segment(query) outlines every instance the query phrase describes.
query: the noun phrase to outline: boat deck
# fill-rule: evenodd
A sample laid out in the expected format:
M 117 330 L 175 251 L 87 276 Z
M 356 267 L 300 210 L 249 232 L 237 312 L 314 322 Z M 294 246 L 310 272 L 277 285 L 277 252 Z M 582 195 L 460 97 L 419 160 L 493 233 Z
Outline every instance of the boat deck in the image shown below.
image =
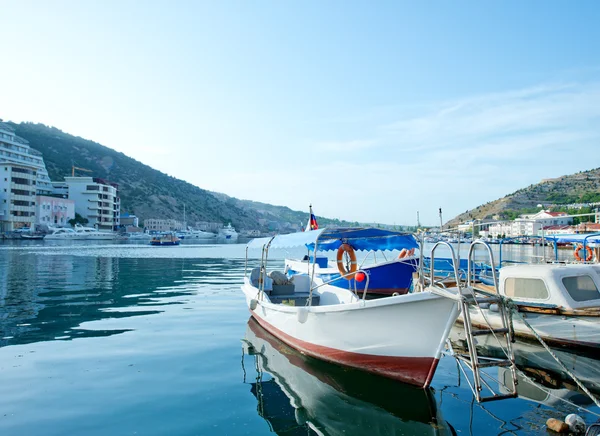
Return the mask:
M 307 303 L 310 294 L 307 292 L 296 292 L 292 294 L 282 295 L 269 295 L 270 303 L 277 304 L 285 304 L 291 306 L 305 306 Z M 312 302 L 312 306 L 318 306 L 320 301 L 320 297 L 317 293 L 313 293 Z

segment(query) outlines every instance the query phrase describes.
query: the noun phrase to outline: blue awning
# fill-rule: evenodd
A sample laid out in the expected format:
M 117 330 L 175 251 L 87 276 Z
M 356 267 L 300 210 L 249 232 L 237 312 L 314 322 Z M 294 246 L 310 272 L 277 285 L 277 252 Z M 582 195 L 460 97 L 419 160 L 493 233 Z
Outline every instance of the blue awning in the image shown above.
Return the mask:
M 274 237 L 254 239 L 248 243 L 247 248 L 261 248 L 270 242 L 270 248 L 287 248 L 304 246 L 313 251 L 315 242 L 319 251 L 337 250 L 344 242 L 350 245 L 356 250 L 366 250 L 373 251 L 396 250 L 418 248 L 417 241 L 413 234 L 373 228 L 326 228 L 322 229 L 285 235 L 279 235 Z
M 577 243 L 584 244 L 584 240 L 586 244 L 596 244 L 600 243 L 600 233 L 592 233 L 590 234 L 573 234 L 555 235 L 551 235 L 545 236 L 546 239 L 554 241 L 558 243 Z

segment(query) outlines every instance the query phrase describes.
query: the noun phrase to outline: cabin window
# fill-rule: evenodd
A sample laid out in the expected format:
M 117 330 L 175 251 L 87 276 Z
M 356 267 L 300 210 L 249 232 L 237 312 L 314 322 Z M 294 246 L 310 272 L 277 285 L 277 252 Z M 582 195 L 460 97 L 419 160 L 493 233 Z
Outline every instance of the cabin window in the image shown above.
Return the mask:
M 600 294 L 592 278 L 587 275 L 582 276 L 564 277 L 562 281 L 567 291 L 573 300 L 579 302 L 600 299 Z
M 531 278 L 518 278 L 510 277 L 505 280 L 505 292 L 506 296 L 511 297 L 529 299 L 535 299 L 544 300 L 549 297 L 549 292 L 543 280 Z

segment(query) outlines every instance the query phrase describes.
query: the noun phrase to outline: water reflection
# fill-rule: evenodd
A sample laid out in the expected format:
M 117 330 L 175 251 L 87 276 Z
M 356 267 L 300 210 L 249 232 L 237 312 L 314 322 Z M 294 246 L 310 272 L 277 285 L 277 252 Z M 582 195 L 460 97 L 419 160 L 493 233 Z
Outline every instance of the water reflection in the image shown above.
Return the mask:
M 22 250 L 3 250 L 0 255 L 0 346 L 61 339 L 68 340 L 78 337 L 108 336 L 129 331 L 113 327 L 104 328 L 102 324 L 88 322 L 94 321 L 150 315 L 162 312 L 167 304 L 182 304 L 182 298 L 203 291 L 202 287 L 207 283 L 222 285 L 221 290 L 233 285 L 234 277 L 244 269 L 243 261 L 227 259 L 143 258 L 87 257 L 61 254 L 42 255 Z
M 268 423 L 271 430 L 279 435 L 310 434 L 328 435 L 347 434 L 393 435 L 421 434 L 432 434 L 437 435 L 454 434 L 453 429 L 442 419 L 431 390 L 423 390 L 359 371 L 344 368 L 309 358 L 285 345 L 260 327 L 254 320 L 249 319 L 245 339 L 245 352 L 251 356 L 242 358 L 244 382 L 250 384 L 250 390 L 257 400 L 257 412 Z
M 555 408 L 566 405 L 564 399 L 579 406 L 594 406 L 593 402 L 576 384 L 549 353 L 538 343 L 518 339 L 513 345 L 515 361 L 519 370 L 517 390 L 519 397 Z M 571 372 L 595 395 L 600 394 L 600 361 L 588 355 L 563 349 L 552 348 L 553 352 L 567 368 Z M 489 335 L 475 338 L 478 354 L 489 357 L 504 358 L 504 354 L 497 340 Z M 455 325 L 451 333 L 450 339 L 454 348 L 466 352 L 467 348 L 463 326 Z M 501 387 L 500 391 L 508 392 L 512 386 L 512 381 L 509 368 L 496 368 L 492 374 L 496 379 L 504 384 L 508 389 Z

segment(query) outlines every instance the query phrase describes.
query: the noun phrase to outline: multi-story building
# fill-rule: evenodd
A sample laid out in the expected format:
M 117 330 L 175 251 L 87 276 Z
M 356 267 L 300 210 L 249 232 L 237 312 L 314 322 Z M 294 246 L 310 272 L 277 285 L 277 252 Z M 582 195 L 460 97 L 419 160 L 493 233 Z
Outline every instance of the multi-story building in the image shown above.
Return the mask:
M 75 204 L 73 200 L 60 197 L 46 196 L 36 196 L 35 219 L 36 227 L 43 226 L 53 226 L 60 227 L 68 225 L 68 222 L 75 217 Z
M 530 236 L 541 236 L 542 228 L 552 226 L 565 226 L 571 224 L 573 220 L 566 215 L 568 214 L 561 212 L 551 212 L 543 210 L 535 214 L 529 215 L 523 215 L 513 221 L 494 224 L 489 227 L 487 234 L 491 237 L 497 237 L 498 235 L 507 237 Z
M 33 227 L 35 223 L 36 191 L 36 169 L 33 167 L 7 162 L 0 162 L 0 224 L 2 232 L 9 232 L 24 227 Z
M 100 230 L 115 230 L 120 224 L 120 200 L 118 196 L 118 185 L 102 179 L 93 177 L 65 177 L 65 183 L 54 183 L 55 192 L 60 193 L 64 195 L 65 187 L 69 199 L 74 201 L 75 205 L 75 212 L 88 220 L 88 225 L 98 228 Z
M 13 128 L 0 120 L 0 231 L 10 231 L 24 227 L 33 227 L 35 223 L 36 193 L 41 195 L 50 193 L 52 189 L 50 181 L 41 153 L 31 148 L 26 140 L 15 135 Z
M 151 218 L 144 220 L 144 226 L 148 231 L 159 232 L 173 231 L 184 230 L 185 228 L 183 223 L 179 221 L 172 219 L 155 219 Z
M 36 171 L 35 185 L 37 195 L 44 195 L 52 193 L 52 186 L 42 155 L 39 151 L 32 149 L 29 145 L 28 141 L 14 134 L 14 129 L 9 125 L 0 121 L 0 162 L 9 162 L 32 168 Z

